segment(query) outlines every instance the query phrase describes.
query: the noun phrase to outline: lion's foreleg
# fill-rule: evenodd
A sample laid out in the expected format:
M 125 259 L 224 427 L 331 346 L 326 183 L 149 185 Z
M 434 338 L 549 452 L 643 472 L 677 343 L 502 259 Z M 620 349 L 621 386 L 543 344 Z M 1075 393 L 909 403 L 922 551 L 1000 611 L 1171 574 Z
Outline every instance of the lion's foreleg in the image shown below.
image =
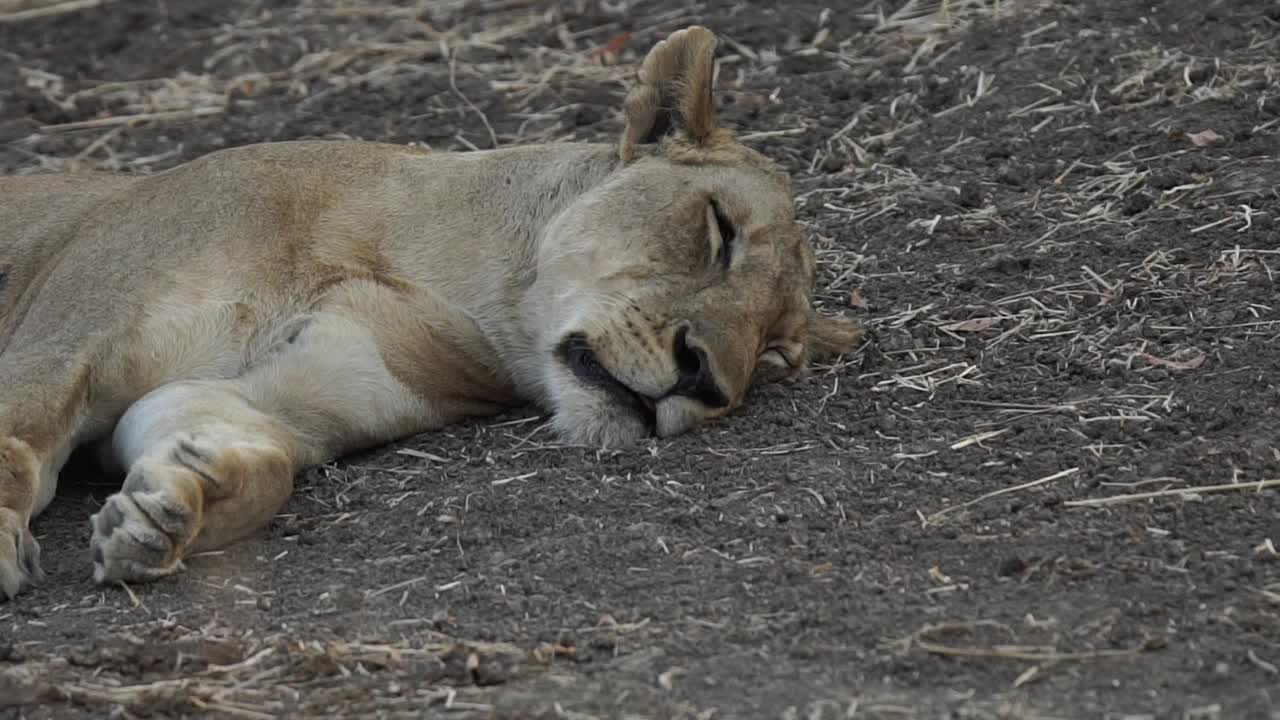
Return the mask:
M 116 427 L 112 449 L 129 474 L 121 491 L 110 497 L 92 520 L 94 573 L 97 581 L 147 580 L 174 572 L 189 554 L 223 546 L 263 528 L 289 497 L 295 473 L 308 466 L 329 461 L 348 451 L 381 443 L 435 426 L 440 418 L 432 402 L 404 384 L 387 367 L 375 319 L 346 304 L 314 315 L 293 337 L 241 376 L 225 380 L 173 383 L 157 389 L 132 406 Z M 384 305 L 379 312 L 394 311 Z
M 109 497 L 91 520 L 94 575 L 97 582 L 152 579 L 175 572 L 188 554 L 225 545 L 264 526 L 290 495 L 297 466 L 297 441 L 288 425 L 254 407 L 233 381 L 174 382 L 151 393 L 132 406 L 117 426 L 113 442 L 116 456 L 129 470 L 121 491 Z
M 50 351 L 43 347 L 28 346 L 21 351 L 11 348 L 0 359 L 0 599 L 12 598 L 26 585 L 39 582 L 43 575 L 39 560 L 39 546 L 29 528 L 30 519 L 44 509 L 54 496 L 58 475 L 87 419 L 91 380 L 90 363 L 87 358 Z

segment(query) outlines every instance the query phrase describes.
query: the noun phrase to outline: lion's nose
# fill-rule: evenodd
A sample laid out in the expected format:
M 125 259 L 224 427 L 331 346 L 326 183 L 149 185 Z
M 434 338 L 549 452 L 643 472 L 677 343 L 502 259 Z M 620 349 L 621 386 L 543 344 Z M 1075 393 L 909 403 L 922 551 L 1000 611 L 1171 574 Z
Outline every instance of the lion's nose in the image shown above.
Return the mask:
M 729 404 L 728 398 L 720 388 L 707 354 L 704 348 L 689 336 L 689 326 L 683 326 L 675 333 L 673 349 L 677 370 L 677 383 L 669 393 L 692 397 L 711 407 L 723 407 Z

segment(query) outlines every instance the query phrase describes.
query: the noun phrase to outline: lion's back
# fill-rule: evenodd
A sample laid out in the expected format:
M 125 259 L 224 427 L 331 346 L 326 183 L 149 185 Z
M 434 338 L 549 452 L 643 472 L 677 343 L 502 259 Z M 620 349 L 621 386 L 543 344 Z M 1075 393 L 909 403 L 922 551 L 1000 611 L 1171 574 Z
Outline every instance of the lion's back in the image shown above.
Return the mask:
M 129 176 L 104 173 L 66 173 L 0 177 L 0 352 L 13 342 L 30 342 L 52 327 L 80 326 L 83 332 L 111 332 L 161 299 L 169 303 L 204 304 L 231 296 L 250 295 L 290 302 L 316 284 L 307 260 L 314 223 L 360 181 L 379 177 L 391 158 L 414 150 L 372 142 L 301 141 L 244 146 L 217 151 L 157 174 Z
M 125 189 L 134 181 L 130 177 L 103 173 L 76 173 L 72 174 L 42 174 L 13 177 L 0 175 L 0 350 L 5 346 L 32 295 L 28 290 L 46 275 L 58 255 L 75 235 L 77 229 L 93 208 Z

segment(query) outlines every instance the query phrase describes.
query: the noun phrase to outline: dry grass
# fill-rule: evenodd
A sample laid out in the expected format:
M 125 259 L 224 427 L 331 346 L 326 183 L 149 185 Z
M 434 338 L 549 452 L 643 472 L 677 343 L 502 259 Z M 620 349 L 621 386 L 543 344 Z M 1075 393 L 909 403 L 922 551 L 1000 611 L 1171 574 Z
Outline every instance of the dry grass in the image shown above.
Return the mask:
M 125 140 L 128 129 L 203 120 L 226 112 L 231 102 L 252 106 L 256 98 L 283 91 L 304 109 L 356 86 L 367 92 L 420 76 L 447 77 L 455 105 L 460 105 L 484 126 L 490 145 L 576 139 L 561 129 L 561 117 L 575 108 L 555 101 L 556 90 L 567 84 L 612 88 L 619 96 L 638 56 L 631 50 L 618 55 L 605 51 L 617 25 L 570 32 L 554 4 L 504 1 L 475 3 L 435 2 L 395 5 L 329 0 L 309 0 L 279 11 L 247 17 L 211 35 L 202 73 L 134 81 L 87 79 L 74 82 L 37 68 L 19 65 L 19 81 L 57 107 L 72 113 L 85 106 L 108 108 L 85 120 L 44 125 L 20 143 L 37 162 L 29 168 L 42 170 L 84 166 L 102 170 L 143 169 L 172 163 L 173 155 L 140 154 Z M 485 86 L 485 94 L 503 96 L 513 117 L 524 118 L 515 131 L 498 135 L 486 116 L 459 88 L 459 73 Z M 49 133 L 99 133 L 84 151 L 71 158 L 41 154 L 36 148 Z M 0 21 L 20 22 L 49 14 L 87 10 L 101 3 L 80 2 L 27 6 L 0 16 Z M 253 54 L 265 48 L 285 49 L 296 46 L 304 51 L 284 69 L 262 72 Z M 697 5 L 653 16 L 654 27 L 639 32 L 677 28 L 699 10 Z M 557 38 L 554 45 L 541 44 L 547 34 Z M 476 147 L 459 135 L 463 149 Z
M 305 108 L 356 85 L 367 91 L 415 76 L 447 73 L 455 98 L 486 126 L 490 145 L 576 139 L 558 121 L 574 107 L 555 102 L 556 89 L 566 84 L 589 85 L 621 91 L 638 55 L 633 51 L 613 52 L 613 43 L 623 38 L 621 22 L 570 31 L 555 4 L 505 0 L 382 4 L 345 0 L 307 0 L 284 10 L 247 17 L 214 35 L 204 65 L 204 73 L 132 82 L 86 81 L 72 89 L 67 80 L 33 68 L 19 68 L 24 83 L 67 111 L 93 98 L 112 109 L 91 119 L 42 126 L 39 133 L 80 132 L 200 120 L 225 112 L 234 94 L 244 103 L 283 88 Z M 972 22 L 1033 14 L 1047 5 L 1043 0 L 949 0 L 934 3 L 911 0 L 887 16 L 879 2 L 866 5 L 876 26 L 870 34 L 834 40 L 824 31 L 793 54 L 828 54 L 851 68 L 865 66 L 864 58 L 905 43 L 915 48 L 907 71 L 925 72 L 944 62 Z M 862 132 L 865 118 L 861 112 L 826 141 L 826 150 L 813 156 L 815 166 L 832 153 L 865 159 L 867 146 L 882 145 L 920 124 L 918 119 L 898 122 L 894 108 L 910 103 L 907 95 L 889 100 L 890 129 Z M 121 142 L 122 133 L 103 134 L 88 152 L 71 159 L 34 154 L 43 169 L 85 164 L 98 169 L 147 168 L 169 157 L 130 157 Z M 525 118 L 517 132 L 499 135 L 454 82 L 459 56 L 465 56 L 466 72 L 508 100 L 512 116 Z M 0 20 L 19 22 L 50 14 L 90 10 L 105 1 L 41 2 L 17 0 L 7 15 L 0 5 Z M 703 6 L 696 3 L 647 17 L 648 26 L 626 28 L 626 36 L 645 36 L 695 21 Z M 265 43 L 287 45 L 294 42 L 308 50 L 283 70 L 260 72 L 251 54 Z M 745 62 L 773 64 L 779 58 L 775 48 L 751 48 L 726 35 L 729 51 L 720 62 L 726 73 Z M 995 89 L 992 77 L 978 71 L 961 103 L 936 113 L 935 118 L 974 106 Z M 809 132 L 807 127 L 755 131 L 744 135 L 747 142 Z M 979 217 L 946 219 L 981 223 Z M 312 36 L 329 47 L 311 47 Z M 27 146 L 37 145 L 39 135 L 28 138 Z
M 1275 489 L 1274 475 L 1213 482 L 1231 463 L 1226 457 L 1198 459 L 1196 477 L 1143 473 L 1143 429 L 1179 421 L 1188 410 L 1181 382 L 1215 373 L 1234 342 L 1280 342 L 1275 302 L 1230 305 L 1237 289 L 1274 282 L 1280 259 L 1273 238 L 1278 194 L 1255 180 L 1276 175 L 1275 156 L 1193 164 L 1230 146 L 1205 134 L 1196 113 L 1224 101 L 1269 102 L 1280 76 L 1277 37 L 1256 37 L 1244 51 L 1219 58 L 1165 46 L 1119 47 L 1106 80 L 1075 66 L 1072 48 L 1089 36 L 1061 35 L 1058 21 L 1036 21 L 1045 0 L 910 0 L 856 5 L 868 31 L 836 36 L 828 22 L 794 46 L 767 46 L 728 36 L 721 85 L 787 110 L 742 138 L 781 156 L 803 143 L 805 155 L 795 164 L 802 223 L 818 246 L 821 305 L 857 312 L 872 334 L 855 355 L 816 369 L 823 397 L 811 403 L 775 400 L 772 409 L 796 419 L 796 433 L 746 444 L 730 433 L 706 435 L 705 454 L 740 474 L 718 478 L 717 507 L 760 504 L 765 514 L 697 547 L 673 547 L 661 536 L 651 544 L 655 557 L 708 558 L 740 568 L 784 565 L 784 553 L 755 549 L 755 535 L 773 524 L 784 481 L 750 475 L 750 464 L 780 458 L 802 469 L 810 458 L 855 460 L 841 486 L 791 488 L 843 530 L 872 533 L 880 517 L 859 513 L 849 498 L 881 500 L 941 480 L 950 488 L 917 511 L 925 533 L 1009 521 L 1006 502 L 1057 497 L 1079 517 L 1193 500 L 1220 502 Z M 678 28 L 704 11 L 700 2 L 649 14 L 640 25 L 607 19 L 593 27 L 570 27 L 556 3 L 501 0 L 390 3 L 306 0 L 270 15 L 254 14 L 211 32 L 201 72 L 133 81 L 58 76 L 19 57 L 18 80 L 55 107 L 92 116 L 35 127 L 12 145 L 27 154 L 23 171 L 76 167 L 146 171 L 175 163 L 186 152 L 179 144 L 158 145 L 145 131 L 219 118 L 281 94 L 301 112 L 321 111 L 335 98 L 431 80 L 445 88 L 413 111 L 463 119 L 448 148 L 595 138 L 601 128 L 575 129 L 563 121 L 578 109 L 567 90 L 593 89 L 619 98 L 637 55 L 614 40 Z M 186 626 L 171 618 L 109 630 L 80 658 L 49 642 L 12 647 L 23 663 L 0 667 L 0 687 L 20 698 L 69 699 L 88 707 L 257 718 L 332 709 L 489 717 L 497 705 L 485 684 L 518 679 L 545 690 L 563 682 L 576 649 L 555 643 L 472 643 L 435 630 L 436 618 L 405 617 L 378 636 L 298 640 L 294 634 L 247 635 L 225 621 Z M 287 529 L 340 530 L 362 519 L 353 497 L 378 482 L 377 502 L 443 528 L 430 542 L 462 550 L 471 494 L 535 492 L 562 454 L 581 460 L 584 486 L 633 485 L 690 516 L 705 509 L 682 477 L 610 474 L 614 451 L 590 451 L 554 441 L 542 417 L 528 416 L 489 425 L 470 455 L 407 447 L 375 466 L 346 463 L 326 467 L 301 491 L 312 513 L 279 518 Z M 1068 663 L 1096 663 L 1155 650 L 1153 641 L 1098 648 L 996 623 L 939 621 L 885 647 L 984 663 L 1025 663 L 1012 685 L 1019 688 Z M 394 537 L 368 563 L 403 568 L 403 579 L 375 587 L 310 592 L 316 617 L 357 599 L 404 607 L 416 593 L 464 594 L 475 574 L 423 573 L 420 551 Z M 781 58 L 822 56 L 855 82 L 888 87 L 834 121 L 792 101 L 774 80 Z M 1064 162 L 1034 175 L 1010 148 L 966 185 L 946 168 L 1009 138 L 987 135 L 990 108 L 1006 108 L 1010 135 L 1067 148 Z M 973 24 L 1030 18 L 1015 54 L 1038 70 L 1032 75 L 960 63 Z M 581 634 L 694 643 L 686 626 L 759 632 L 775 618 L 618 623 L 572 629 Z M 1112 262 L 1052 263 L 1100 237 L 1150 245 L 1150 252 Z M 0 23 L 83 10 L 91 3 L 0 0 Z M 1081 138 L 1104 136 L 1137 116 L 1149 121 L 1123 151 L 1098 157 Z M 497 468 L 482 488 L 446 492 L 430 487 L 469 463 Z M 899 704 L 856 700 L 838 708 L 849 716 L 911 716 L 913 697 Z M 282 68 L 262 71 L 254 53 L 295 43 L 301 50 Z M 1061 464 L 1039 471 L 1008 470 L 1042 448 L 1048 437 Z M 1036 381 L 1072 372 L 1087 378 L 1080 389 L 1041 390 Z M 891 417 L 899 428 L 929 423 L 927 434 L 868 428 L 861 414 Z M 235 608 L 271 607 L 272 595 L 238 588 Z M 43 152 L 45 140 L 70 137 L 84 140 L 74 154 Z M 814 567 L 812 575 L 876 574 L 877 560 L 855 568 Z M 924 591 L 932 599 L 966 590 L 946 577 Z M 1274 118 L 1249 123 L 1250 134 L 1275 138 L 1280 127 Z M 646 680 L 665 692 L 682 682 L 678 669 Z M 102 612 L 92 603 L 52 609 L 45 617 Z M 1259 558 L 1275 556 L 1274 538 L 1248 538 Z M 862 403 L 842 414 L 833 408 L 853 385 Z M 147 593 L 130 591 L 130 611 L 148 615 Z M 1257 587 L 1257 596 L 1274 607 L 1280 587 Z M 1254 654 L 1251 665 L 1274 670 L 1276 658 Z M 978 716 L 1018 716 L 1016 704 Z M 145 647 L 172 648 L 158 659 L 140 655 Z M 647 451 L 659 459 L 671 443 L 655 442 Z M 879 589 L 910 587 L 894 576 Z M 930 615 L 958 611 L 939 602 Z
M 1280 337 L 1273 303 L 1239 308 L 1243 321 L 1219 323 L 1196 318 L 1196 311 L 1250 283 L 1274 282 L 1276 257 L 1254 225 L 1261 217 L 1274 224 L 1279 195 L 1255 179 L 1275 176 L 1276 160 L 1268 155 L 1214 165 L 1212 172 L 1172 174 L 1162 169 L 1196 162 L 1229 140 L 1194 121 L 1199 107 L 1227 101 L 1270 102 L 1280 80 L 1276 35 L 1255 34 L 1245 49 L 1221 56 L 1201 56 L 1186 48 L 1147 47 L 1116 53 L 1112 83 L 1076 71 L 1071 39 L 1052 39 L 1060 22 L 1045 22 L 1024 33 L 1018 55 L 1062 58 L 1054 76 L 1000 76 L 987 68 L 946 64 L 966 35 L 953 33 L 942 11 L 957 12 L 953 24 L 963 28 L 966 13 L 1031 12 L 1029 5 L 979 3 L 929 4 L 911 2 L 875 16 L 878 31 L 901 29 L 906 51 L 873 53 L 874 37 L 853 39 L 844 48 L 849 69 L 874 81 L 881 71 L 854 60 L 874 54 L 906 76 L 896 87 L 920 85 L 923 89 L 871 99 L 827 140 L 808 165 L 815 178 L 801 182 L 801 201 L 814 212 L 806 219 L 821 242 L 822 298 L 829 305 L 867 308 L 866 295 L 895 284 L 940 283 L 944 289 L 966 263 L 925 268 L 911 258 L 927 252 L 935 239 L 984 238 L 958 251 L 989 258 L 982 269 L 1034 264 L 1036 257 L 1070 252 L 1082 239 L 1107 234 L 1120 243 L 1146 243 L 1153 248 L 1145 258 L 1097 266 L 1083 265 L 1004 296 L 980 301 L 947 293 L 927 305 L 872 309 L 869 324 L 891 369 L 864 372 L 857 379 L 877 391 L 923 395 L 927 404 L 939 394 L 982 389 L 993 374 L 983 359 L 1026 346 L 1058 371 L 1080 367 L 1134 378 L 1126 390 L 1092 397 L 1027 397 L 1021 401 L 965 400 L 982 411 L 967 437 L 997 438 L 1033 419 L 1060 418 L 1065 437 L 1098 459 L 1140 452 L 1134 443 L 1096 441 L 1101 425 L 1129 429 L 1166 422 L 1183 410 L 1178 392 L 1155 392 L 1141 380 L 1209 370 L 1215 365 L 1214 347 L 1250 337 Z M 929 150 L 941 163 L 979 143 L 999 146 L 1000 138 L 984 138 L 977 126 L 949 143 L 924 132 L 927 125 L 963 112 L 979 118 L 983 103 L 998 98 L 1033 142 L 1062 143 L 1105 133 L 1136 112 L 1159 110 L 1159 121 L 1134 130 L 1150 139 L 1104 158 L 1089 158 L 1087 144 L 1049 175 L 1027 178 L 1014 159 L 974 189 L 950 184 L 945 173 L 927 176 L 916 162 L 904 168 L 895 158 L 922 152 L 911 145 L 930 136 Z M 825 237 L 830 229 L 862 226 L 901 238 L 892 258 Z M 902 449 L 893 458 L 926 466 L 937 456 L 982 444 L 941 437 L 927 446 Z M 1182 227 L 1189 239 L 1210 232 L 1238 235 L 1238 245 L 1204 252 L 1159 239 Z M 933 110 L 924 103 L 925 70 L 941 76 L 954 101 Z M 1277 136 L 1277 120 L 1251 122 L 1246 135 Z M 979 500 L 1040 485 L 1033 482 L 980 495 Z M 930 519 L 970 505 L 977 500 L 939 510 Z M 837 158 L 839 173 L 820 175 Z M 1008 192 L 1001 184 L 1017 183 L 1021 192 Z M 1078 504 L 1105 504 L 1108 499 L 1090 499 Z
M 163 621 L 147 623 L 105 640 L 87 656 L 62 657 L 14 648 L 9 653 L 23 661 L 0 674 L 0 685 L 10 694 L 5 701 L 64 700 L 84 705 L 121 707 L 125 712 L 212 713 L 225 717 L 270 718 L 285 714 L 328 715 L 337 707 L 357 708 L 373 701 L 381 712 L 446 710 L 454 717 L 486 717 L 494 708 L 483 699 L 483 687 L 522 678 L 527 680 L 552 673 L 552 661 L 573 657 L 575 648 L 546 643 L 527 650 L 505 643 L 461 642 L 431 631 L 419 631 L 417 636 L 437 638 L 410 644 L 331 640 L 296 641 L 289 632 L 266 637 L 248 637 L 233 628 L 208 626 L 191 628 Z M 395 696 L 357 700 L 355 695 L 376 676 L 378 687 L 391 689 Z M 136 666 L 155 665 L 155 674 L 119 677 L 113 671 L 132 672 Z M 77 669 L 91 662 L 100 671 L 89 678 Z

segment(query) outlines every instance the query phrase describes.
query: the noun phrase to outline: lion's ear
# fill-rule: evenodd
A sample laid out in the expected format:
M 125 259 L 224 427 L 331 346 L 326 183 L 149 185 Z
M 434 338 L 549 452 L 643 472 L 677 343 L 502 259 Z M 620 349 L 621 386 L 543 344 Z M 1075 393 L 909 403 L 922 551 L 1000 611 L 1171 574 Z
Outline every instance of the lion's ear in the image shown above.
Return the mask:
M 654 46 L 647 55 L 638 71 L 636 84 L 623 101 L 626 124 L 620 150 L 622 161 L 627 162 L 635 158 L 638 145 L 658 142 L 667 134 L 680 133 L 693 143 L 702 143 L 711 138 L 717 127 L 714 102 L 715 52 L 718 42 L 714 33 L 700 26 L 692 26 L 676 32 Z
M 807 334 L 807 348 L 810 358 L 817 360 L 824 360 L 851 353 L 862 339 L 864 332 L 862 326 L 856 321 L 837 316 L 823 316 L 814 311 L 809 320 Z

